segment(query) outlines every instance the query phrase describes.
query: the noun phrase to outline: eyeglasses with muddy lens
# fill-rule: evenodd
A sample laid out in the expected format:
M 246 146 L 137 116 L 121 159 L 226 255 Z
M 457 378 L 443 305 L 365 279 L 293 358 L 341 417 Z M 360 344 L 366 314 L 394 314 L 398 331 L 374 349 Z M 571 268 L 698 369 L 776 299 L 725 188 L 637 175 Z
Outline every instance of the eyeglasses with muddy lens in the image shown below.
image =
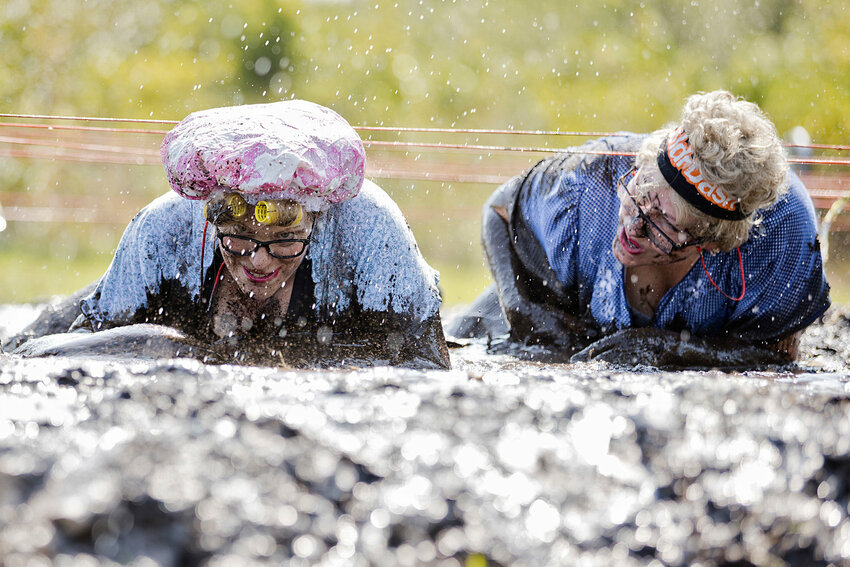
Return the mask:
M 221 242 L 224 249 L 229 253 L 240 256 L 249 256 L 255 253 L 261 248 L 265 248 L 269 255 L 278 259 L 290 259 L 300 256 L 304 251 L 310 239 L 302 238 L 286 238 L 267 241 L 263 241 L 245 236 L 232 234 L 218 233 L 217 235 Z
M 634 196 L 629 189 L 627 180 L 632 176 L 636 175 L 637 171 L 636 165 L 618 179 L 618 183 L 631 200 L 637 212 L 639 218 L 643 221 L 644 233 L 652 243 L 656 247 L 664 253 L 670 255 L 675 252 L 691 246 L 697 245 L 703 242 L 702 238 L 691 238 L 688 233 L 677 228 L 665 218 L 665 222 L 674 230 L 677 231 L 680 242 L 677 242 L 662 230 L 643 210 Z

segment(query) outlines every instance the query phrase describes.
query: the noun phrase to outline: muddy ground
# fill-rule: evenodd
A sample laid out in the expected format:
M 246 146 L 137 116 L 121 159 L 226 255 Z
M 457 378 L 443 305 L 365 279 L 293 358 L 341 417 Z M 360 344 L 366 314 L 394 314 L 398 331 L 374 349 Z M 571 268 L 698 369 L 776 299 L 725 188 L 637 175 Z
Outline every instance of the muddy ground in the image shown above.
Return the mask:
M 795 367 L 734 373 L 715 371 L 661 372 L 651 368 L 625 369 L 603 363 L 543 364 L 487 354 L 483 344 L 453 350 L 454 371 L 421 372 L 392 369 L 305 371 L 205 365 L 193 360 L 27 359 L 0 353 L 0 562 L 4 565 L 403 565 L 588 565 L 816 566 L 850 564 L 850 323 L 845 312 L 835 309 L 805 334 L 801 362 Z M 21 311 L 6 307 L 0 335 Z

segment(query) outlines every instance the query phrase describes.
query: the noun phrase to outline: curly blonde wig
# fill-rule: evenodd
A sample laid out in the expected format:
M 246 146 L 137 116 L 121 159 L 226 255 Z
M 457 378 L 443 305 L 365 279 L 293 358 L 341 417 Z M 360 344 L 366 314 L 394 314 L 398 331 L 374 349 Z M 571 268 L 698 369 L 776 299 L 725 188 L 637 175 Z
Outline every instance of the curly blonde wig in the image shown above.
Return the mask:
M 687 133 L 695 161 L 707 181 L 719 187 L 739 202 L 742 211 L 751 214 L 746 220 L 721 220 L 702 213 L 685 201 L 674 191 L 669 191 L 678 219 L 691 225 L 690 234 L 716 244 L 721 251 L 729 251 L 746 242 L 752 226 L 759 222 L 759 211 L 767 208 L 779 199 L 787 189 L 786 177 L 788 167 L 785 155 L 774 125 L 756 105 L 738 98 L 725 90 L 693 95 L 688 98 L 683 109 L 680 124 L 653 132 L 642 144 L 636 159 L 643 181 L 636 190 L 642 194 L 652 188 L 668 187 L 655 161 L 665 137 L 678 125 Z

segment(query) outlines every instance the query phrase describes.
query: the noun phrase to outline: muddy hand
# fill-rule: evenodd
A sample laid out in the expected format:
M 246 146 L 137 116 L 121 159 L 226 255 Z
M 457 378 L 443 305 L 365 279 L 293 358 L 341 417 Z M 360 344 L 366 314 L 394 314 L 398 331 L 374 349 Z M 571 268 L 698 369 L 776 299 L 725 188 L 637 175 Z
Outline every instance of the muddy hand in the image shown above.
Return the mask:
M 687 368 L 691 367 L 734 368 L 751 367 L 770 364 L 780 364 L 785 363 L 778 353 L 741 341 L 730 341 L 697 337 L 686 337 L 679 333 L 655 328 L 624 329 L 593 343 L 571 358 L 571 362 L 603 361 L 628 365 L 648 365 L 667 368 Z
M 676 348 L 680 340 L 680 334 L 665 330 L 653 328 L 643 328 L 639 329 L 625 329 L 594 342 L 571 358 L 571 362 L 601 361 L 631 365 L 636 365 L 640 364 L 657 366 L 665 353 Z

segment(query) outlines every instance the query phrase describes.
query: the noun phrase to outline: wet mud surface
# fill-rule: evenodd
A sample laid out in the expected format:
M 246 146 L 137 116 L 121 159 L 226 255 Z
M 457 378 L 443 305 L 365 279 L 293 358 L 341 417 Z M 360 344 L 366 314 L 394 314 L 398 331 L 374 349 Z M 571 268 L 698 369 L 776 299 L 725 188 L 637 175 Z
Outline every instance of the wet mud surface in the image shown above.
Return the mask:
M 30 359 L 0 353 L 0 556 L 4 565 L 476 565 L 736 565 L 850 565 L 850 323 L 845 313 L 835 308 L 804 335 L 801 361 L 797 366 L 731 373 L 712 370 L 664 372 L 648 367 L 629 369 L 605 363 L 552 364 L 487 353 L 484 345 L 475 343 L 452 350 L 453 370 L 424 372 L 389 368 L 309 371 L 207 365 L 186 359 L 152 361 L 63 357 Z

